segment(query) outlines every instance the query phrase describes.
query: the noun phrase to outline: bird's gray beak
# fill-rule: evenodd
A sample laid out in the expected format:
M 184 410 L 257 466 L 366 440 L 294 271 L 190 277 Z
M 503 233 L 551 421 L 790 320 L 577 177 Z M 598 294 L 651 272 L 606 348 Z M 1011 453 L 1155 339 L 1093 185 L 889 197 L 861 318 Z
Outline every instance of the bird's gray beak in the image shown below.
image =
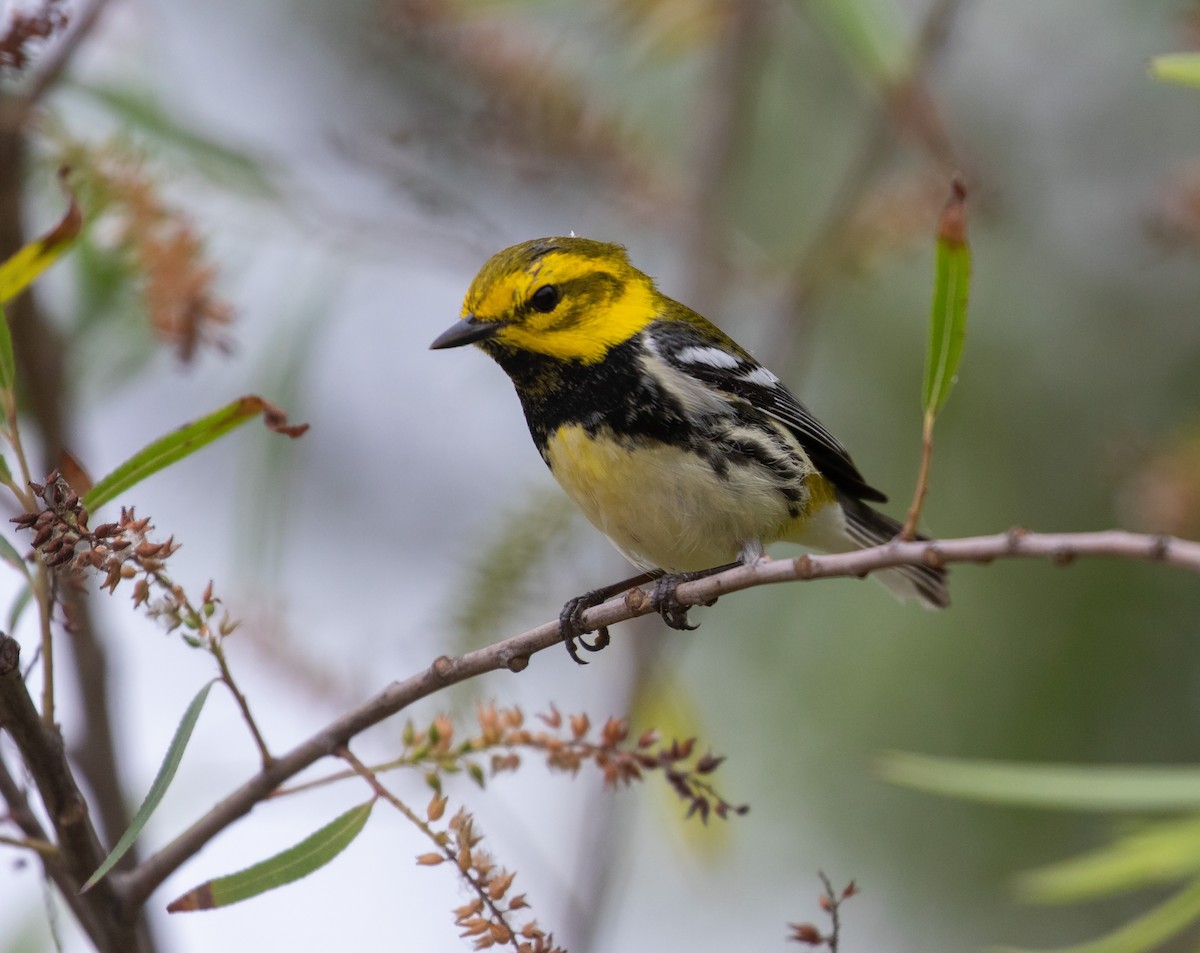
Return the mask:
M 443 349 L 457 347 L 478 342 L 491 337 L 501 330 L 505 323 L 497 321 L 479 321 L 472 315 L 468 315 L 463 319 L 457 322 L 436 338 L 430 345 L 430 349 Z

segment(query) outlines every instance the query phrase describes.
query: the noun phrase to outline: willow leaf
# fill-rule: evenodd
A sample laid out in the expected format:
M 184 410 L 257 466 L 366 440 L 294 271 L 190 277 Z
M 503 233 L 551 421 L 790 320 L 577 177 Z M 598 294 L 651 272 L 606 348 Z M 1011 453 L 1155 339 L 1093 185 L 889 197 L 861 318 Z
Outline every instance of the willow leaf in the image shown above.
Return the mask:
M 1185 86 L 1200 87 L 1200 53 L 1176 53 L 1157 56 L 1151 60 L 1149 69 L 1152 77 L 1161 81 Z
M 104 877 L 130 848 L 161 801 L 174 777 L 208 695 L 216 679 L 206 684 L 193 699 L 185 711 L 149 791 L 128 828 L 103 862 L 82 887 L 81 892 L 87 891 Z
M 373 799 L 347 811 L 294 846 L 242 871 L 209 881 L 187 892 L 167 905 L 168 912 L 184 912 L 222 907 L 245 900 L 303 878 L 329 863 L 353 841 L 365 826 L 374 804 Z
M 930 332 L 923 383 L 922 399 L 925 415 L 937 415 L 944 405 L 955 382 L 965 340 L 971 273 L 971 253 L 966 236 L 965 192 L 961 183 L 956 182 L 951 198 L 941 215 L 936 251 L 935 289 L 931 311 Z
M 950 797 L 1001 804 L 1086 812 L 1170 812 L 1200 809 L 1200 769 L 1184 767 L 1106 766 L 1013 763 L 979 760 L 965 760 L 896 752 L 885 755 L 880 764 L 881 775 L 891 783 Z
M 93 511 L 146 478 L 209 444 L 261 413 L 268 429 L 296 438 L 307 430 L 307 425 L 289 425 L 284 412 L 257 395 L 248 395 L 240 398 L 212 413 L 158 439 L 131 457 L 94 485 L 82 499 L 86 507 Z
M 27 244 L 0 265 L 0 304 L 10 301 L 27 288 L 39 275 L 62 255 L 79 235 L 83 224 L 82 214 L 70 189 L 66 186 L 64 175 L 59 173 L 68 197 L 68 209 L 57 225 L 41 237 Z
M 1176 936 L 1200 918 L 1200 879 L 1197 879 L 1150 911 L 1107 934 L 1091 941 L 1046 952 L 1051 953 L 1145 953 L 1159 948 L 1166 941 Z M 1029 951 L 1001 947 L 996 953 L 1034 953 Z

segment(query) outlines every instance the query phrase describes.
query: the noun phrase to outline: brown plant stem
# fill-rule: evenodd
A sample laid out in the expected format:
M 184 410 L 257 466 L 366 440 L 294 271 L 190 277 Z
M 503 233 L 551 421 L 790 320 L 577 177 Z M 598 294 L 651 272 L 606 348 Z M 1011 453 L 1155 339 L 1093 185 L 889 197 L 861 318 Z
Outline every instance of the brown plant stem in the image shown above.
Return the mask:
M 354 756 L 347 745 L 341 745 L 333 753 L 347 762 L 355 773 L 366 781 L 377 797 L 381 798 L 391 805 L 427 837 L 450 864 L 459 870 L 460 878 L 469 885 L 478 898 L 491 913 L 496 922 L 503 924 L 509 933 L 509 943 L 516 953 L 522 953 L 516 932 L 512 928 L 506 915 L 479 882 L 458 866 L 455 852 L 445 843 L 425 820 L 418 815 L 379 781 L 374 771 Z
M 258 726 L 256 721 L 253 717 L 247 700 L 234 679 L 225 657 L 222 636 L 214 635 L 208 641 L 207 648 L 217 662 L 221 680 L 233 696 L 241 714 L 258 748 L 263 768 L 269 767 L 274 759 Z
M 932 440 L 935 417 L 932 413 L 925 413 L 923 421 L 922 448 L 917 480 L 913 500 L 908 511 L 904 525 L 898 538 L 905 541 L 913 540 L 916 536 L 925 498 L 928 492 L 933 444 Z

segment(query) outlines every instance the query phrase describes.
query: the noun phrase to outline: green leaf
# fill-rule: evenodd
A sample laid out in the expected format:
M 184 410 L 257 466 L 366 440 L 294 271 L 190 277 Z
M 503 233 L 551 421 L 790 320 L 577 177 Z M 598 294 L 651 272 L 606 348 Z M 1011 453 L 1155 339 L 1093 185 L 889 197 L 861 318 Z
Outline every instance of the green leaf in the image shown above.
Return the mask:
M 1160 81 L 1195 87 L 1200 86 L 1200 54 L 1194 53 L 1161 54 L 1150 61 L 1149 71 L 1151 76 Z
M 1153 822 L 1103 848 L 1022 874 L 1018 881 L 1018 889 L 1026 899 L 1041 903 L 1062 903 L 1079 901 L 1136 889 L 1150 885 L 1175 882 L 1200 873 L 1200 816 Z
M 40 238 L 26 245 L 0 265 L 0 305 L 11 300 L 27 288 L 39 275 L 62 255 L 80 233 L 83 223 L 83 218 L 74 196 L 60 173 L 69 200 L 67 212 L 56 226 Z
M 931 312 L 930 333 L 922 391 L 922 401 L 926 415 L 937 415 L 944 405 L 955 382 L 965 338 L 971 270 L 971 253 L 966 237 L 965 190 L 956 180 L 951 198 L 941 214 L 936 252 L 935 288 Z
M 9 540 L 5 536 L 0 536 L 0 559 L 8 563 L 18 570 L 28 580 L 29 574 L 28 568 L 24 560 Z
M 1177 935 L 1200 918 L 1200 879 L 1197 879 L 1149 912 L 1114 931 L 1093 941 L 1057 949 L 1052 953 L 1144 953 L 1157 948 L 1167 940 Z M 1027 951 L 1001 947 L 996 953 L 1032 953 Z
M 21 616 L 32 600 L 33 590 L 30 584 L 26 583 L 14 599 L 9 611 L 8 624 L 8 633 L 14 633 Z
M 296 845 L 245 870 L 209 881 L 189 891 L 170 903 L 167 908 L 168 912 L 183 912 L 221 907 L 245 900 L 300 879 L 329 863 L 353 841 L 365 826 L 374 804 L 374 798 L 346 812 Z
M 15 356 L 8 319 L 1 302 L 0 304 L 0 389 L 10 395 L 14 392 L 16 379 Z M 6 461 L 4 467 L 7 471 L 8 469 Z M 11 480 L 11 472 L 8 476 Z
M 1110 767 L 1054 764 L 1046 765 L 943 758 L 900 752 L 886 754 L 880 763 L 881 776 L 892 783 L 945 796 L 1008 805 L 1088 812 L 1169 812 L 1200 809 L 1200 769 L 1187 767 L 1132 766 Z
M 96 483 L 83 499 L 84 505 L 92 512 L 149 476 L 193 453 L 259 414 L 263 415 L 266 426 L 273 431 L 297 438 L 307 430 L 307 425 L 288 425 L 285 413 L 261 397 L 249 395 L 238 399 L 207 416 L 188 424 L 150 444 Z
M 215 679 L 206 684 L 193 699 L 186 709 L 150 789 L 127 830 L 100 866 L 82 887 L 81 892 L 87 891 L 106 875 L 134 843 L 161 800 L 175 775 L 210 690 L 217 680 Z

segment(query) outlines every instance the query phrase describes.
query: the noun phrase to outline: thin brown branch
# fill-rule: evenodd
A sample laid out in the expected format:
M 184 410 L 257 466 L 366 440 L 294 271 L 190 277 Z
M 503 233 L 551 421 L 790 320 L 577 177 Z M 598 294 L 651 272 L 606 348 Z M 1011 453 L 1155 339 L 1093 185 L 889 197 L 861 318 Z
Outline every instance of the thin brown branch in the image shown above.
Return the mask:
M 8 806 L 8 819 L 15 823 L 29 839 L 50 843 L 48 836 L 28 802 L 25 792 L 12 776 L 2 758 L 0 758 L 0 796 Z
M 77 686 L 77 702 L 82 703 L 79 731 L 71 740 L 71 756 L 83 780 L 92 793 L 91 808 L 96 818 L 103 842 L 113 844 L 130 824 L 130 813 L 122 784 L 113 767 L 122 762 L 118 755 L 111 709 L 109 702 L 113 679 L 109 657 L 100 634 L 95 629 L 85 594 L 67 585 L 64 592 L 64 607 L 69 623 L 65 628 L 69 640 L 70 656 Z M 132 867 L 136 860 L 136 844 L 133 856 L 123 858 L 122 863 Z
M 234 679 L 223 650 L 223 638 L 219 635 L 212 635 L 208 641 L 207 648 L 217 662 L 221 679 L 233 696 L 244 721 L 250 732 L 259 751 L 263 767 L 268 767 L 273 759 L 264 737 L 256 721 L 253 717 L 247 700 Z
M 129 904 L 141 904 L 172 873 L 214 837 L 273 793 L 280 785 L 320 759 L 332 754 L 357 734 L 447 686 L 496 670 L 524 671 L 532 655 L 560 642 L 560 628 L 557 620 L 464 655 L 438 658 L 425 671 L 391 684 L 369 700 L 335 720 L 245 782 L 170 843 L 131 871 L 111 876 L 119 892 Z M 677 586 L 676 596 L 683 605 L 697 605 L 726 594 L 764 584 L 832 577 L 858 577 L 902 565 L 968 563 L 986 563 L 1005 558 L 1043 558 L 1061 565 L 1083 557 L 1108 557 L 1166 563 L 1200 574 L 1200 543 L 1174 537 L 1142 535 L 1116 530 L 1086 533 L 1041 534 L 1015 529 L 1000 534 L 949 540 L 897 541 L 857 552 L 763 561 Z M 654 612 L 649 593 L 636 589 L 585 612 L 582 620 L 590 630 Z
M 926 413 L 924 417 L 922 439 L 922 449 L 917 480 L 913 499 L 900 535 L 901 540 L 911 540 L 916 537 L 921 513 L 929 486 L 932 453 L 933 447 L 932 436 L 935 419 L 933 413 Z
M 509 935 L 506 945 L 511 945 L 516 953 L 521 953 L 516 933 L 510 926 L 506 914 L 493 899 L 480 881 L 458 865 L 455 851 L 446 840 L 440 838 L 431 826 L 381 783 L 373 769 L 362 762 L 352 753 L 347 745 L 341 745 L 333 753 L 350 765 L 353 772 L 365 780 L 377 797 L 381 798 L 391 805 L 430 840 L 439 854 L 459 871 L 460 877 L 472 890 L 481 902 L 491 913 L 496 922 L 503 923 Z
M 831 927 L 830 932 L 826 939 L 830 953 L 838 953 L 840 938 L 840 910 L 839 894 L 835 891 L 831 882 L 823 871 L 818 871 L 818 875 L 823 885 L 825 890 L 823 907 L 827 909 L 831 920 Z
M 54 593 L 54 585 L 50 570 L 40 561 L 34 571 L 33 590 L 38 611 L 41 639 L 41 655 L 43 680 L 42 695 L 42 717 L 48 728 L 53 729 L 56 723 L 55 714 L 55 659 L 52 623 L 55 604 Z
M 26 838 L 16 838 L 5 835 L 0 835 L 0 844 L 14 848 L 28 850 L 40 855 L 47 857 L 57 855 L 57 849 L 54 844 L 46 840 Z

